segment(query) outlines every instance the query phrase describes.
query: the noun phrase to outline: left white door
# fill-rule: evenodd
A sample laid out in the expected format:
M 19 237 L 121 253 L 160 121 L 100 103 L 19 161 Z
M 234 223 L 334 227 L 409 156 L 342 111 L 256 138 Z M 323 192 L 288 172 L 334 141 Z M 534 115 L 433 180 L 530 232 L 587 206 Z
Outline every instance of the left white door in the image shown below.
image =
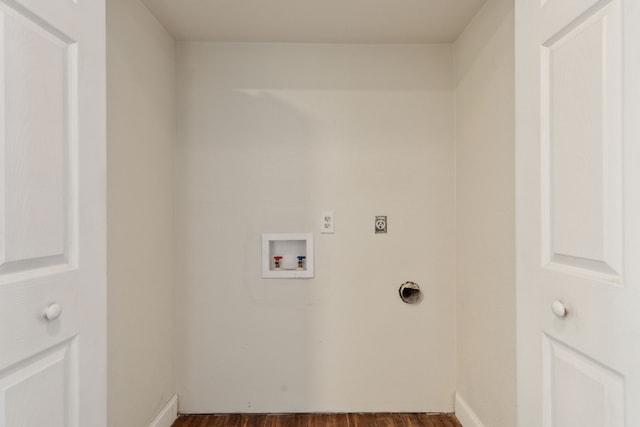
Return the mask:
M 105 30 L 104 0 L 0 0 L 0 427 L 106 427 L 106 231 Z

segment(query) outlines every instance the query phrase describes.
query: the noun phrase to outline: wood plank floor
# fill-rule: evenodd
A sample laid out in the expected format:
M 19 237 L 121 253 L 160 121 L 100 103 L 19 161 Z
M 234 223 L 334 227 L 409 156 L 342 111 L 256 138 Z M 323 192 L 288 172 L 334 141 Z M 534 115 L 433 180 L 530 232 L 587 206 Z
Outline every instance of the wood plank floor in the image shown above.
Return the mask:
M 462 427 L 453 414 L 375 413 L 352 413 L 346 414 L 304 414 L 268 415 L 181 415 L 171 427 Z

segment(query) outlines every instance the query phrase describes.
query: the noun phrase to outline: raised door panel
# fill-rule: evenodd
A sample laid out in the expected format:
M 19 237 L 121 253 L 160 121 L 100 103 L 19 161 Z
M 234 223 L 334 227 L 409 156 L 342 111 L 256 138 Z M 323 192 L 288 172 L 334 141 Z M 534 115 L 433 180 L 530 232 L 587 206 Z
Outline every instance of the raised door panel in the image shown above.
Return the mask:
M 542 157 L 543 263 L 568 273 L 576 273 L 617 283 L 622 282 L 622 183 L 621 94 L 622 73 L 620 25 L 615 25 L 620 18 L 618 1 L 613 1 L 597 9 L 593 9 L 567 23 L 544 44 L 542 50 L 542 112 L 541 137 Z
M 0 87 L 5 102 L 0 107 L 0 121 L 3 131 L 0 136 L 0 159 L 3 165 L 0 179 L 0 275 L 52 265 L 72 263 L 75 252 L 75 199 L 77 119 L 77 58 L 75 42 L 54 26 L 29 13 L 0 4 L 0 36 L 2 40 L 0 80 Z
M 623 376 L 582 353 L 552 338 L 545 336 L 543 346 L 544 410 L 544 427 L 616 427 L 624 425 L 624 385 Z
M 71 341 L 55 347 L 30 358 L 0 373 L 0 407 L 7 409 L 0 412 L 0 424 L 4 427 L 43 426 L 52 427 L 73 427 L 78 425 L 76 414 L 76 408 L 78 403 L 76 385 L 74 378 L 78 373 L 74 370 L 75 342 Z

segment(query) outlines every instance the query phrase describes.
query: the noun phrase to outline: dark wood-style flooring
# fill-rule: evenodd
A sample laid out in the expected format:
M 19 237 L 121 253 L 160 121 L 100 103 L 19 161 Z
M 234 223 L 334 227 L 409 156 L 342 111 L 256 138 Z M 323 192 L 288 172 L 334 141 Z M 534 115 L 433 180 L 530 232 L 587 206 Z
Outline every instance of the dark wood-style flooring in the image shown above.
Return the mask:
M 181 415 L 171 427 L 462 427 L 453 414 L 425 414 L 403 413 L 346 413 L 341 414 L 304 414 L 268 415 Z

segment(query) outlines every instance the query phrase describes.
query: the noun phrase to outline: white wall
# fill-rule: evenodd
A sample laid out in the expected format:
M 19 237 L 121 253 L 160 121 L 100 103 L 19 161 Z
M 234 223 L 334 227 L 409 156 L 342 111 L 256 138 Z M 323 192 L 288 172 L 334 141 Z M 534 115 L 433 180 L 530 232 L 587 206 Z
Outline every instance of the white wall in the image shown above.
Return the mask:
M 232 44 L 179 43 L 177 57 L 178 106 L 177 193 L 177 361 L 181 410 L 187 412 L 388 411 L 452 411 L 455 386 L 454 199 L 453 93 L 451 45 L 390 45 Z M 315 278 L 307 280 L 261 279 L 260 242 L 262 232 L 315 232 Z M 405 305 L 398 297 L 398 286 L 409 279 L 422 285 L 425 300 L 418 306 Z M 320 215 L 324 208 L 336 209 L 336 235 L 319 235 Z M 373 235 L 374 215 L 389 215 L 389 235 Z
M 515 341 L 515 275 L 514 152 L 514 55 L 513 0 L 489 0 L 455 43 L 456 93 L 456 135 L 457 315 L 458 374 L 457 393 L 486 427 L 513 427 L 516 423 Z
M 108 331 L 108 425 L 114 427 L 145 427 L 176 391 L 173 370 L 173 304 L 174 244 L 173 240 L 175 108 L 175 45 L 173 40 L 138 0 L 107 0 L 108 59 Z

